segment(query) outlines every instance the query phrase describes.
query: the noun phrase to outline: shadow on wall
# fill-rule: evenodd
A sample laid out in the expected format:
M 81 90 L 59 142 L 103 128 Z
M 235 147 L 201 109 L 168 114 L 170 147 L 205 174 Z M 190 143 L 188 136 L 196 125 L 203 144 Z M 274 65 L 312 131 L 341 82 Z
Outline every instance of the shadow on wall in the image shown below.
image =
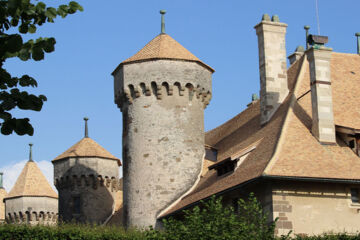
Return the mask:
M 114 206 L 115 206 L 114 197 L 119 188 L 119 183 L 118 179 L 110 178 L 107 176 L 102 176 L 92 169 L 82 164 L 76 164 L 76 165 L 68 169 L 61 178 L 54 180 L 59 193 L 59 219 L 66 222 L 73 221 L 83 223 L 95 223 L 99 224 L 103 223 L 112 215 Z

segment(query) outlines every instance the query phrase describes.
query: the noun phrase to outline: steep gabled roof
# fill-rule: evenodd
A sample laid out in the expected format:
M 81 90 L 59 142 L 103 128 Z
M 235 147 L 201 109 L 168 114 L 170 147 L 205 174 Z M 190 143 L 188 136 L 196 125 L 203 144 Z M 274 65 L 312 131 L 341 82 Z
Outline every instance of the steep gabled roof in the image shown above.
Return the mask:
M 25 165 L 17 180 L 15 184 L 5 199 L 17 197 L 28 196 L 45 197 L 58 198 L 57 194 L 56 194 L 43 174 L 34 161 L 28 161 Z
M 209 69 L 210 71 L 215 72 L 212 68 L 205 64 L 179 43 L 167 34 L 159 34 L 147 44 L 139 51 L 136 54 L 122 62 L 120 65 L 125 64 L 150 60 L 162 59 L 179 60 L 197 62 L 202 65 Z
M 321 145 L 311 133 L 312 117 L 309 64 L 304 58 L 303 70 L 303 75 L 298 81 L 294 93 L 294 100 L 289 110 L 289 115 L 284 129 L 284 133 L 280 140 L 278 151 L 265 171 L 266 175 L 313 178 L 360 180 L 360 158 L 347 146 L 343 140 L 337 137 L 337 145 Z M 355 54 L 332 53 L 331 60 L 331 74 L 333 105 L 334 117 L 335 125 L 347 127 L 356 129 L 360 129 L 360 97 L 358 91 L 360 88 L 360 56 Z
M 92 139 L 87 137 L 85 137 L 78 142 L 63 153 L 54 159 L 52 162 L 71 157 L 96 157 L 114 160 L 118 161 L 118 165 L 121 166 L 121 164 L 120 159 L 118 159 Z
M 258 142 L 255 149 L 248 155 L 235 172 L 229 175 L 218 177 L 215 170 L 210 170 L 200 181 L 193 191 L 186 196 L 160 218 L 185 208 L 193 203 L 236 186 L 238 186 L 261 176 L 276 176 L 306 178 L 342 179 L 351 181 L 360 179 L 360 159 L 341 139 L 337 138 L 337 144 L 333 146 L 321 145 L 311 133 L 312 118 L 311 113 L 311 100 L 309 72 L 309 64 L 304 56 L 292 64 L 288 70 L 288 84 L 290 93 L 268 123 L 264 126 L 260 127 L 260 102 L 253 104 L 229 121 L 206 133 L 206 143 L 218 149 L 218 162 L 227 158 Z M 331 72 L 334 114 L 335 125 L 360 129 L 360 95 L 358 91 L 360 87 L 360 56 L 355 54 L 332 53 L 331 66 Z

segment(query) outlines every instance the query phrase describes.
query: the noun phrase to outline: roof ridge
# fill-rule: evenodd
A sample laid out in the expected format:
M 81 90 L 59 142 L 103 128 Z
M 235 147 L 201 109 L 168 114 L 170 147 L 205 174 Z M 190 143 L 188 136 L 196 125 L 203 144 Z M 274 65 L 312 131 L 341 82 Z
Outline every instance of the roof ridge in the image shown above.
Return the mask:
M 292 109 L 297 99 L 295 95 L 297 89 L 300 85 L 300 80 L 299 82 L 300 76 L 302 79 L 305 70 L 304 65 L 306 64 L 305 57 L 305 53 L 302 59 L 301 67 L 299 68 L 298 73 L 296 77 L 296 81 L 295 86 L 292 92 L 291 91 L 288 97 L 290 97 L 290 103 L 288 107 L 285 119 L 283 121 L 280 133 L 277 139 L 275 150 L 272 156 L 265 166 L 262 175 L 267 175 L 267 172 L 271 171 L 271 170 L 274 165 L 276 161 L 276 158 L 281 150 L 282 142 L 284 138 L 285 133 L 286 134 L 289 123 L 290 113 L 290 109 Z

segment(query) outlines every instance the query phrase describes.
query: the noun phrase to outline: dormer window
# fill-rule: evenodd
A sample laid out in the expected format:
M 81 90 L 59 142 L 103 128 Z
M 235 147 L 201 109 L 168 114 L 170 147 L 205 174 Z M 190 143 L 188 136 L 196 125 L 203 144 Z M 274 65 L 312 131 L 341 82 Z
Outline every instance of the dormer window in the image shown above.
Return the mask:
M 222 164 L 218 166 L 217 165 L 216 171 L 217 169 L 217 174 L 218 176 L 222 176 L 223 175 L 234 171 L 235 167 L 235 162 L 233 161 L 227 161 Z
M 338 136 L 346 143 L 348 147 L 352 149 L 353 152 L 359 156 L 360 156 L 360 130 L 346 127 L 340 126 L 336 126 L 336 131 Z

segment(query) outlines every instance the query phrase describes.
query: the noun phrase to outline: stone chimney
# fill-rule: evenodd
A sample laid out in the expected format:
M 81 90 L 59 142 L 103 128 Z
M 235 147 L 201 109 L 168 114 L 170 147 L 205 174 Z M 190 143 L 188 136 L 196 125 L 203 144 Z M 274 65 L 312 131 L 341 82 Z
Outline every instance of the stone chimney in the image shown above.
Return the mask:
M 287 64 L 285 42 L 285 37 L 287 24 L 279 22 L 279 17 L 275 14 L 270 21 L 269 14 L 264 14 L 261 22 L 254 27 L 256 29 L 256 33 L 258 37 L 259 61 L 260 77 L 260 104 L 261 118 L 260 120 L 262 125 L 267 123 L 288 94 L 287 73 Z
M 308 62 L 309 60 L 311 93 L 312 109 L 312 134 L 318 139 L 320 143 L 327 144 L 336 144 L 336 139 L 334 122 L 332 100 L 331 78 L 330 69 L 330 62 L 332 49 L 324 46 L 327 41 L 327 37 L 310 35 L 309 37 L 309 41 L 312 47 L 306 51 Z
M 294 53 L 288 56 L 288 58 L 291 66 L 295 61 L 296 61 L 302 57 L 305 51 L 303 45 L 302 47 L 301 45 L 297 47 Z

